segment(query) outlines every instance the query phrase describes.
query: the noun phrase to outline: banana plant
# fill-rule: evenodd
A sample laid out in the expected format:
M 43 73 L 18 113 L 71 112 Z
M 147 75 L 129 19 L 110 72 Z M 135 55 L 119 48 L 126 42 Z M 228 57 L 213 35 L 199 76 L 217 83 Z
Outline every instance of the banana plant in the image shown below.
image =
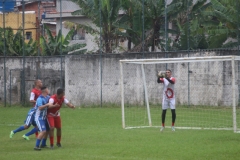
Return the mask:
M 32 39 L 31 39 L 27 42 L 24 41 L 21 28 L 14 34 L 13 29 L 9 27 L 5 28 L 5 49 L 4 46 L 4 29 L 2 28 L 0 28 L 0 54 L 4 55 L 4 48 L 6 53 L 9 56 L 32 56 L 36 55 L 36 47 L 37 49 L 36 41 L 35 41 Z
M 184 50 L 201 49 L 205 49 L 209 48 L 209 38 L 207 34 L 208 30 L 212 27 L 217 25 L 218 24 L 214 21 L 213 21 L 207 16 L 204 13 L 208 11 L 211 4 L 208 0 L 172 0 L 174 1 L 171 3 L 176 3 L 181 4 L 174 10 L 178 11 L 170 17 L 170 21 L 172 21 L 174 25 L 175 24 L 176 24 L 176 28 L 177 34 L 172 35 L 174 38 L 173 43 L 171 49 L 174 50 Z
M 112 53 L 113 50 L 118 47 L 118 43 L 120 39 L 122 36 L 120 35 L 119 28 L 114 25 L 114 24 L 117 20 L 119 16 L 119 10 L 121 6 L 121 0 L 100 0 L 102 1 L 96 0 L 71 0 L 74 2 L 79 5 L 81 9 L 76 11 L 71 14 L 74 15 L 84 15 L 90 19 L 92 20 L 91 24 L 76 24 L 79 28 L 83 28 L 86 32 L 91 34 L 94 35 L 99 36 L 101 32 L 101 38 L 103 50 L 103 52 L 108 53 Z M 101 31 L 100 30 L 101 27 Z
M 210 39 L 210 48 L 219 48 L 217 47 L 226 48 L 230 48 L 239 46 L 238 41 L 239 34 L 240 16 L 239 8 L 240 6 L 240 2 L 235 0 L 211 0 L 211 6 L 208 12 L 205 12 L 205 15 L 216 21 L 217 25 L 212 27 L 208 30 L 208 34 Z M 233 40 L 228 40 L 231 39 Z
M 40 44 L 43 55 L 54 55 L 67 54 L 67 53 L 72 51 L 81 49 L 85 47 L 87 45 L 85 44 L 79 44 L 69 45 L 72 35 L 73 37 L 74 30 L 70 30 L 66 36 L 66 37 L 63 36 L 60 29 L 59 31 L 57 35 L 58 36 L 53 36 L 51 32 L 47 26 L 43 27 L 45 28 L 46 36 L 41 36 L 40 39 Z M 86 50 L 84 49 L 79 53 L 85 53 Z

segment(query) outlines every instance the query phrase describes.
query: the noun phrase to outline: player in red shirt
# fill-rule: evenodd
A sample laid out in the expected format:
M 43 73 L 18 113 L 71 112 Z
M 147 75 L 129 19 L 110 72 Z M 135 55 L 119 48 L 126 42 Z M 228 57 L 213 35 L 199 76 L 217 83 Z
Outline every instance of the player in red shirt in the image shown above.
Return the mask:
M 35 80 L 35 83 L 34 81 L 35 86 L 32 90 L 30 96 L 30 102 L 33 103 L 33 108 L 35 106 L 37 98 L 41 95 L 41 93 L 42 81 L 40 80 Z
M 50 147 L 53 148 L 54 140 L 54 128 L 58 129 L 57 130 L 57 146 L 60 147 L 61 147 L 61 124 L 60 109 L 63 103 L 64 103 L 69 107 L 74 109 L 76 107 L 70 103 L 64 96 L 65 94 L 63 89 L 58 89 L 57 92 L 57 94 L 52 95 L 49 100 L 49 103 L 53 105 L 55 104 L 59 104 L 59 107 L 51 108 L 47 110 L 47 119 L 49 124 L 50 130 L 49 134 L 50 138 Z
M 174 126 L 176 117 L 175 106 L 175 94 L 174 89 L 175 81 L 176 81 L 174 77 L 172 77 L 172 73 L 171 70 L 167 69 L 166 72 L 166 77 L 160 78 L 158 78 L 157 82 L 159 83 L 163 83 L 164 86 L 163 91 L 162 109 L 162 126 L 160 130 L 161 131 L 163 131 L 165 127 L 165 120 L 167 109 L 170 108 L 172 113 L 172 131 L 175 131 L 175 127 Z

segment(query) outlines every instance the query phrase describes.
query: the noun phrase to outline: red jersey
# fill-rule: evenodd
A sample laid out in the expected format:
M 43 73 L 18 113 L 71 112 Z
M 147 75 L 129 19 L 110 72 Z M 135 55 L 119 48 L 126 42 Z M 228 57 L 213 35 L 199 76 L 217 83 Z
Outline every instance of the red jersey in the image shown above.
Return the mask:
M 34 88 L 33 88 L 31 92 L 34 93 L 34 99 L 36 102 L 37 98 L 41 95 L 41 90 Z M 34 105 L 35 107 L 35 104 Z
M 47 110 L 47 115 L 50 116 L 60 116 L 60 113 L 59 112 L 61 107 L 64 102 L 64 97 L 63 97 L 60 99 L 58 99 L 56 93 L 54 96 L 53 94 L 50 98 L 50 100 L 53 99 L 54 100 L 53 104 L 59 104 L 59 107 L 57 107 L 51 108 Z
M 34 99 L 36 102 L 37 98 L 41 95 L 41 90 L 39 90 L 35 88 L 33 88 L 31 92 L 33 92 L 35 95 Z

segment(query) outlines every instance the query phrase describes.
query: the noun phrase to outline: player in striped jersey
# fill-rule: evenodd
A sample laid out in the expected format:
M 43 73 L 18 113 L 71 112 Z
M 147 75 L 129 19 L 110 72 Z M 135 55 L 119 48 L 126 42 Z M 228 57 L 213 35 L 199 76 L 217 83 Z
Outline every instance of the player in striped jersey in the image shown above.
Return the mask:
M 36 102 L 35 108 L 36 110 L 35 117 L 35 121 L 39 130 L 40 133 L 39 134 L 36 141 L 36 146 L 35 144 L 34 150 L 40 151 L 40 149 L 46 146 L 46 132 L 49 131 L 49 127 L 46 119 L 47 111 L 48 108 L 60 107 L 59 106 L 58 104 L 53 105 L 49 103 L 48 102 L 50 97 L 49 95 L 49 91 L 47 87 L 42 87 L 41 89 L 42 93 L 38 98 Z M 41 144 L 41 148 L 40 147 L 40 142 Z
M 35 87 L 32 89 L 30 98 L 30 102 L 33 103 L 33 108 L 30 109 L 27 115 L 27 117 L 25 121 L 23 122 L 26 123 L 22 126 L 21 126 L 15 130 L 11 131 L 10 134 L 10 138 L 12 138 L 14 134 L 23 130 L 24 130 L 28 129 L 31 125 L 36 126 L 34 119 L 35 114 L 35 110 L 34 107 L 37 99 L 41 93 L 42 81 L 38 79 L 39 80 L 35 80 L 34 85 L 35 83 Z M 37 129 L 35 126 L 30 132 L 24 135 L 23 136 L 24 139 L 29 140 L 29 137 L 28 136 L 32 134 L 37 133 Z

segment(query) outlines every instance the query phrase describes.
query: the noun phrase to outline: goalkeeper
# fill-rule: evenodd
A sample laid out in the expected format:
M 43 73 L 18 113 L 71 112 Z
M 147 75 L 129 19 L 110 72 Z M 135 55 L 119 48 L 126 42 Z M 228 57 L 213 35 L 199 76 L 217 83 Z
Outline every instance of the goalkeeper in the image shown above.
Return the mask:
M 162 132 L 164 130 L 165 126 L 165 120 L 167 109 L 169 108 L 171 109 L 172 117 L 172 131 L 175 131 L 174 125 L 176 117 L 175 106 L 175 96 L 174 89 L 175 79 L 176 78 L 172 77 L 172 73 L 170 69 L 167 69 L 165 73 L 160 71 L 159 73 L 158 71 L 158 75 L 157 82 L 159 83 L 163 83 L 164 86 L 163 91 L 162 109 L 162 126 L 160 130 Z

